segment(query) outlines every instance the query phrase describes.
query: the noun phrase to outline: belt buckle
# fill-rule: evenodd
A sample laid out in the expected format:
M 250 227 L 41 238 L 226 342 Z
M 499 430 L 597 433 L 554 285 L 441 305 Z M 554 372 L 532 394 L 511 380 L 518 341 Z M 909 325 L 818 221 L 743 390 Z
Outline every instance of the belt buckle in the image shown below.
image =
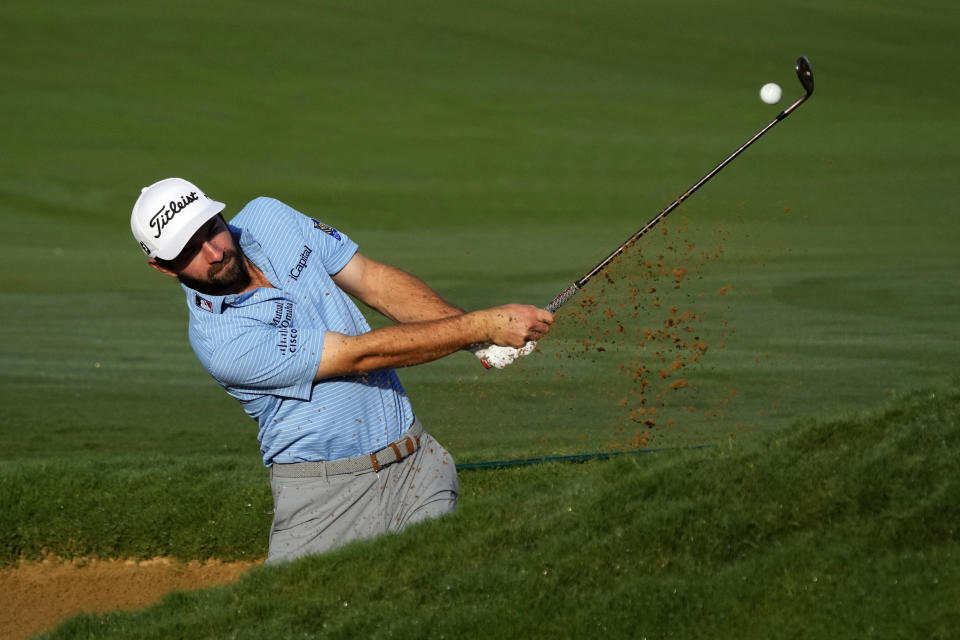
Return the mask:
M 384 466 L 400 461 L 411 455 L 416 451 L 419 444 L 419 437 L 408 435 L 402 439 L 391 443 L 385 447 L 375 452 L 370 454 L 370 460 L 373 471 L 378 472 Z M 389 449 L 393 454 L 394 458 L 381 465 L 378 459 L 378 455 Z M 403 445 L 406 450 L 406 455 L 401 452 L 400 445 Z

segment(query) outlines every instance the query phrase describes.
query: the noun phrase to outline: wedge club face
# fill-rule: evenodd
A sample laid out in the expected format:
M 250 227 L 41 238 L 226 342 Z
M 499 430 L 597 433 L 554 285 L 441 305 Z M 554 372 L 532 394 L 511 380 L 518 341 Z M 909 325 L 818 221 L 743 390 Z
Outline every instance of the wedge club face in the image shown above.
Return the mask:
M 814 81 L 811 67 L 809 61 L 805 55 L 798 58 L 796 65 L 796 72 L 798 77 L 806 92 L 806 97 L 809 98 L 814 91 Z

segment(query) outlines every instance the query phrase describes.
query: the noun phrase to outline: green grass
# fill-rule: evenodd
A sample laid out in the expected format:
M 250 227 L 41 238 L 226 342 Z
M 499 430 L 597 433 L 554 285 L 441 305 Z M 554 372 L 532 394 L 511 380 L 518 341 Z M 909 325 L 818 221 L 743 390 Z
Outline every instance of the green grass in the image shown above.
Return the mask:
M 709 354 L 683 371 L 691 386 L 672 395 L 664 385 L 643 395 L 662 408 L 652 443 L 667 446 L 723 441 L 729 435 L 787 427 L 800 416 L 831 415 L 881 402 L 892 393 L 942 383 L 956 372 L 958 314 L 955 189 L 956 89 L 949 82 L 950 5 L 796 3 L 700 5 L 611 2 L 592 7 L 530 1 L 517 4 L 380 3 L 147 5 L 6 3 L 0 14 L 7 27 L 0 78 L 11 90 L 0 97 L 4 153 L 0 160 L 0 392 L 5 459 L 132 453 L 255 455 L 254 426 L 202 371 L 186 343 L 181 294 L 172 282 L 147 269 L 128 232 L 128 211 L 140 187 L 164 175 L 185 175 L 235 209 L 257 194 L 275 195 L 353 235 L 366 253 L 413 271 L 466 309 L 515 300 L 543 305 L 776 114 L 755 95 L 762 82 L 779 81 L 789 97 L 800 93 L 791 65 L 801 52 L 813 60 L 818 93 L 671 216 L 672 237 L 653 233 L 642 251 L 698 273 L 658 309 L 646 294 L 626 330 L 661 327 L 672 305 L 697 312 Z M 601 312 L 625 299 L 591 284 L 598 312 L 581 321 L 564 314 L 538 356 L 504 372 L 485 372 L 466 354 L 401 374 L 422 421 L 463 460 L 592 451 L 627 446 L 645 428 L 630 418 L 638 395 L 632 379 L 617 372 L 650 362 L 635 340 L 571 356 L 580 341 L 614 326 Z M 638 276 L 641 257 L 635 252 L 611 272 L 620 280 Z M 697 247 L 690 253 L 666 249 L 677 234 Z
M 265 557 L 273 504 L 265 469 L 251 456 L 216 457 L 186 456 L 153 456 L 81 456 L 74 460 L 31 460 L 6 463 L 0 471 L 0 503 L 7 523 L 0 534 L 0 566 L 21 560 L 38 560 L 49 554 L 64 558 L 148 558 L 167 556 L 184 560 L 218 558 L 224 561 Z
M 901 398 L 876 411 L 836 420 L 800 423 L 790 431 L 716 449 L 621 458 L 578 465 L 547 465 L 506 471 L 462 473 L 462 506 L 452 515 L 373 542 L 359 542 L 329 554 L 251 571 L 236 584 L 199 592 L 174 594 L 142 612 L 73 618 L 46 638 L 375 637 L 478 637 L 521 637 L 714 638 L 720 635 L 750 638 L 951 637 L 960 621 L 960 530 L 960 482 L 956 460 L 960 454 L 960 385 Z

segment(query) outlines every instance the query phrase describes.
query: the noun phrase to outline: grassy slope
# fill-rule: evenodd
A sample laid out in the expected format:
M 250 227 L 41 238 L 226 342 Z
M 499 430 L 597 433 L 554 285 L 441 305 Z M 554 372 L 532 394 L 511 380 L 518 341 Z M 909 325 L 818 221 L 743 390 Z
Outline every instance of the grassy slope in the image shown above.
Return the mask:
M 948 638 L 960 623 L 956 602 L 960 596 L 960 482 L 956 460 L 960 454 L 960 386 L 903 398 L 878 411 L 837 420 L 799 424 L 789 432 L 729 449 L 617 459 L 606 462 L 463 474 L 463 504 L 454 515 L 372 543 L 357 543 L 336 553 L 251 572 L 236 585 L 170 597 L 143 612 L 73 619 L 49 638 L 307 637 L 475 637 L 481 628 L 485 637 L 582 637 L 587 634 L 629 638 L 909 637 Z
M 199 456 L 99 457 L 66 463 L 61 461 L 31 460 L 6 463 L 0 472 L 0 500 L 7 523 L 0 532 L 0 564 L 23 559 L 37 560 L 47 553 L 62 557 L 138 557 L 173 556 L 184 560 L 214 558 L 229 560 L 266 557 L 266 534 L 270 525 L 272 505 L 266 472 L 258 461 L 247 456 L 219 456 L 212 460 Z

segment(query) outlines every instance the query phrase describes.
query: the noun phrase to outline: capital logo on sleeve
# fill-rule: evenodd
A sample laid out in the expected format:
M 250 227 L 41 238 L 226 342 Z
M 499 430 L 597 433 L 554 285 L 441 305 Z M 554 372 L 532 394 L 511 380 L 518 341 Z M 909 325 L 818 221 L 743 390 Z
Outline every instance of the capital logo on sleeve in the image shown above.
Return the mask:
M 337 240 L 341 240 L 341 235 L 337 231 L 337 230 L 315 219 L 311 218 L 315 229 L 318 229 L 331 236 Z
M 303 271 L 306 267 L 310 256 L 313 250 L 308 246 L 304 244 L 303 248 L 298 257 L 298 262 L 289 272 L 290 277 L 294 280 L 298 280 Z

